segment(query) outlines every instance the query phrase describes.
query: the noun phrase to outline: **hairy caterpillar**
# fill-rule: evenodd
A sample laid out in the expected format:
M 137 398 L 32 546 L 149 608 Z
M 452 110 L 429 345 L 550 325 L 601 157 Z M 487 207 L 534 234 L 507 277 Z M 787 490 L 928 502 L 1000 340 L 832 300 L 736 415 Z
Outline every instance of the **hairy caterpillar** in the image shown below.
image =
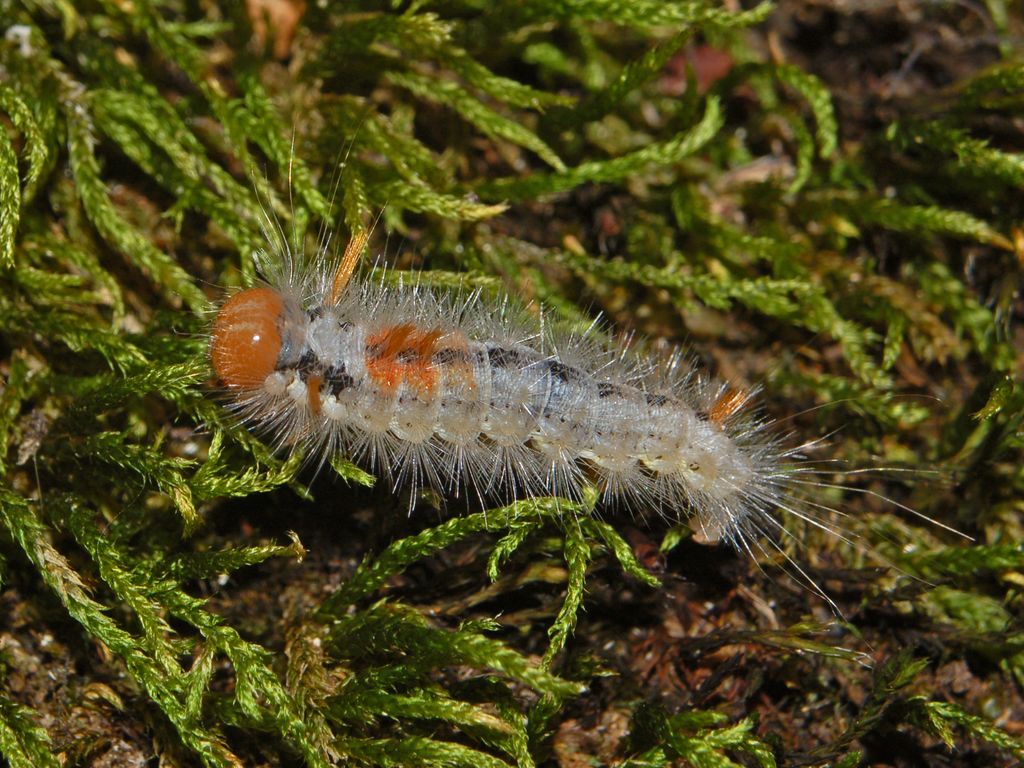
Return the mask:
M 355 276 L 355 266 L 368 237 L 365 233 L 352 239 L 336 269 L 305 263 L 286 249 L 280 260 L 267 258 L 261 266 L 265 282 L 232 295 L 219 309 L 213 325 L 209 354 L 216 375 L 228 390 L 233 407 L 249 425 L 269 435 L 280 446 L 302 443 L 322 459 L 340 452 L 400 485 L 428 486 L 451 496 L 469 489 L 480 497 L 548 495 L 578 500 L 588 484 L 597 485 L 606 501 L 623 503 L 642 514 L 655 509 L 678 520 L 692 515 L 691 527 L 706 541 L 725 540 L 748 551 L 766 535 L 784 530 L 773 514 L 780 508 L 824 526 L 791 492 L 809 468 L 797 461 L 799 448 L 787 448 L 749 407 L 750 395 L 685 369 L 679 354 L 658 360 L 610 343 L 547 328 L 540 317 L 514 310 L 508 301 L 492 307 L 475 294 L 463 295 L 403 284 L 387 287 Z

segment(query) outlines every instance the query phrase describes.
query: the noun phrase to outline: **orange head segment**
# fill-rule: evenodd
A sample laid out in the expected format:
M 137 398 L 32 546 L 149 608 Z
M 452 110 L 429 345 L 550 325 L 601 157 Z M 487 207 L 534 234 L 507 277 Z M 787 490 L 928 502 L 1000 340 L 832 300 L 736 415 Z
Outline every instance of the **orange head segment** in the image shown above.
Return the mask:
M 231 297 L 220 309 L 214 322 L 210 347 L 212 364 L 219 380 L 229 388 L 240 389 L 253 389 L 262 385 L 268 375 L 274 371 L 282 345 L 279 323 L 284 310 L 284 301 L 278 292 L 266 287 L 258 287 L 245 290 Z

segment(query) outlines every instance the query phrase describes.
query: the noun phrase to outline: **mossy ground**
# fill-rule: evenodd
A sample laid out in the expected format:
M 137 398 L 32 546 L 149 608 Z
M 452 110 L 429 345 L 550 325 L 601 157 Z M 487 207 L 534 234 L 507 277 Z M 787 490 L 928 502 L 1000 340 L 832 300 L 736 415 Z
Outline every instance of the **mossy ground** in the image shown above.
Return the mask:
M 1010 2 L 648 2 L 644 0 L 318 4 L 0 0 L 0 439 L 0 573 L 0 750 L 12 766 L 444 765 L 449 766 L 1014 765 L 1024 759 L 1022 576 L 1021 298 L 1024 206 L 1024 19 Z M 339 239 L 377 219 L 373 250 L 423 280 L 542 302 L 565 323 L 587 326 L 601 312 L 614 331 L 691 347 L 697 359 L 741 387 L 763 386 L 762 406 L 799 439 L 828 435 L 818 457 L 885 471 L 836 476 L 868 493 L 809 488 L 814 498 L 841 511 L 854 544 L 795 526 L 785 548 L 836 603 L 842 618 L 783 567 L 694 542 L 671 523 L 532 500 L 484 512 L 450 501 L 406 514 L 407 501 L 340 459 L 317 476 L 234 425 L 213 396 L 203 341 L 216 300 L 251 277 L 265 208 L 290 232 L 336 230 Z M 974 537 L 973 544 L 906 513 L 908 507 Z

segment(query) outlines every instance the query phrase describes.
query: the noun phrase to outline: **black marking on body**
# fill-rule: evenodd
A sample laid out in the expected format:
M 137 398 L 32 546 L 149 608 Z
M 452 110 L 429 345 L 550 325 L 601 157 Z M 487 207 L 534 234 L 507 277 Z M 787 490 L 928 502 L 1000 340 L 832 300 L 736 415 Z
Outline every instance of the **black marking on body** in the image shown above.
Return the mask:
M 665 396 L 647 393 L 645 395 L 645 399 L 648 406 L 655 407 L 659 407 L 667 403 L 670 399 Z
M 319 375 L 322 366 L 319 359 L 313 351 L 307 349 L 302 355 L 297 363 L 293 367 L 298 373 L 300 378 L 303 382 L 307 381 L 310 375 Z
M 563 382 L 581 381 L 585 378 L 585 374 L 578 369 L 567 365 L 556 360 L 549 360 L 545 362 L 545 366 L 552 375 Z
M 479 372 L 490 369 L 489 360 L 490 356 L 486 348 L 478 348 L 471 352 L 475 368 L 477 368 Z
M 405 348 L 398 351 L 395 356 L 396 361 L 402 364 L 410 364 L 416 362 L 420 356 L 418 351 L 413 348 Z
M 518 368 L 524 368 L 536 362 L 518 349 L 495 346 L 489 346 L 487 349 L 488 360 L 491 366 L 501 369 Z
M 605 382 L 597 382 L 597 391 L 598 397 L 603 399 L 614 396 L 624 398 L 628 395 L 626 389 L 621 386 Z
M 346 372 L 344 364 L 329 367 L 324 374 L 324 384 L 327 390 L 332 394 L 336 396 L 346 389 L 354 386 L 355 382 L 354 378 Z
M 454 364 L 455 362 L 468 364 L 470 361 L 470 355 L 466 350 L 454 348 L 446 348 L 435 351 L 431 358 L 431 363 L 436 366 L 442 366 Z

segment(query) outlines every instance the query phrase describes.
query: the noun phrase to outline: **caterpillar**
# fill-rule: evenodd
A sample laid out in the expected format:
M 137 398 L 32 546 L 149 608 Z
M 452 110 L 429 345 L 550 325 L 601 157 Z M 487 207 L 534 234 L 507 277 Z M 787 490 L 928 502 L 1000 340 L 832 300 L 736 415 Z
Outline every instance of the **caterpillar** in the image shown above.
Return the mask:
M 792 499 L 802 471 L 798 448 L 787 447 L 751 406 L 751 394 L 698 374 L 679 352 L 662 358 L 642 353 L 625 343 L 602 341 L 599 333 L 566 334 L 507 300 L 494 305 L 473 292 L 467 295 L 399 282 L 395 287 L 356 276 L 356 265 L 369 235 L 356 234 L 333 269 L 305 262 L 286 249 L 280 258 L 265 258 L 260 265 L 263 281 L 226 299 L 215 316 L 209 349 L 212 366 L 239 417 L 280 446 L 302 445 L 321 461 L 340 453 L 402 487 L 428 487 L 450 496 L 472 491 L 482 500 L 504 494 L 517 498 L 540 495 L 579 500 L 588 486 L 600 489 L 604 502 L 625 505 L 643 515 L 653 510 L 677 519 L 688 518 L 699 539 L 709 542 L 726 541 L 748 550 L 767 534 L 785 532 L 774 513 L 779 507 L 820 525 L 827 525 Z

